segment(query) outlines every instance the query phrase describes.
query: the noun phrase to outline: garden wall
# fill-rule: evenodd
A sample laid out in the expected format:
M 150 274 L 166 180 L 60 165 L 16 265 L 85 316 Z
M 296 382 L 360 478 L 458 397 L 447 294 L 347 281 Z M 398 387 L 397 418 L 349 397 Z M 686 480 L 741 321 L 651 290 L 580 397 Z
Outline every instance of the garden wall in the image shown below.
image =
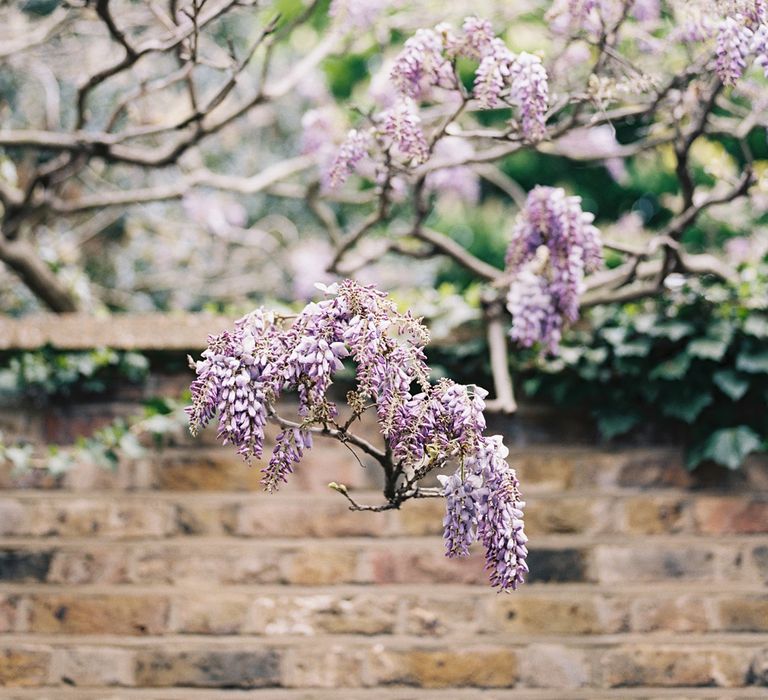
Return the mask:
M 225 698 L 420 700 L 494 698 L 768 698 L 768 468 L 755 459 L 740 472 L 706 471 L 694 476 L 686 472 L 675 446 L 593 446 L 588 422 L 524 406 L 520 417 L 493 421 L 507 436 L 526 497 L 531 573 L 527 585 L 512 595 L 497 595 L 486 586 L 481 557 L 449 562 L 442 554 L 440 501 L 418 501 L 388 513 L 352 513 L 326 483 L 336 481 L 365 492 L 359 500 L 376 501 L 377 472 L 360 466 L 342 446 L 317 442 L 286 489 L 271 497 L 260 492 L 258 467 L 248 467 L 206 433 L 197 441 L 186 439 L 119 464 L 112 472 L 80 463 L 61 476 L 37 468 L 17 474 L 7 463 L 0 472 L 0 698 L 142 698 L 187 700 Z M 177 352 L 201 347 L 206 333 L 227 326 L 228 319 L 147 317 L 108 321 L 50 320 L 0 323 L 3 348 L 33 348 L 46 341 L 63 348 L 112 347 Z M 134 412 L 144 396 L 176 392 L 189 378 L 154 374 L 144 388 L 120 388 L 107 399 L 5 408 L 0 417 L 5 437 L 25 435 L 38 442 L 68 442 L 119 415 Z

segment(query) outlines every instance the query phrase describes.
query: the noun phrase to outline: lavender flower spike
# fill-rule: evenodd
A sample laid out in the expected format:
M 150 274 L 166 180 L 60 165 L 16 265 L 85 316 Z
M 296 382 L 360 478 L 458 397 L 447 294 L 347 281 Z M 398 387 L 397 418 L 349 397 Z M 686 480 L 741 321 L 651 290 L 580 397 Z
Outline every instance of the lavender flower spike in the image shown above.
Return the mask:
M 741 17 L 737 15 L 737 17 L 726 17 L 720 25 L 717 36 L 716 59 L 716 73 L 726 85 L 733 85 L 742 75 L 746 66 L 746 58 L 750 51 L 753 32 L 740 21 Z

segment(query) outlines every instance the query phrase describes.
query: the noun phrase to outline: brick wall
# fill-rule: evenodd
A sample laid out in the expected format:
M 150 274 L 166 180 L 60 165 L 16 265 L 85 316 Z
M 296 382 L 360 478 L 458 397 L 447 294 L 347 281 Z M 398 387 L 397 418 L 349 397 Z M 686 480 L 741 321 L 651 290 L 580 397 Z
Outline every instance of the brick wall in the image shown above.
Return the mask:
M 377 471 L 361 468 L 342 447 L 319 442 L 284 491 L 272 497 L 258 492 L 259 469 L 246 467 L 228 450 L 216 447 L 210 435 L 184 441 L 108 472 L 81 464 L 65 475 L 0 469 L 0 699 L 260 699 L 480 700 L 516 698 L 768 698 L 768 471 L 764 462 L 754 461 L 741 474 L 687 474 L 677 448 L 652 446 L 607 450 L 584 444 L 553 444 L 559 428 L 552 417 L 504 424 L 527 499 L 531 576 L 519 593 L 498 596 L 486 586 L 481 557 L 449 562 L 442 556 L 440 501 L 408 502 L 401 510 L 378 514 L 352 513 L 326 483 L 340 480 L 376 499 Z M 7 411 L 0 420 L 42 438 L 68 439 L 98 423 L 105 414 L 126 412 L 135 396 L 123 393 L 124 403 L 58 406 L 45 412 Z

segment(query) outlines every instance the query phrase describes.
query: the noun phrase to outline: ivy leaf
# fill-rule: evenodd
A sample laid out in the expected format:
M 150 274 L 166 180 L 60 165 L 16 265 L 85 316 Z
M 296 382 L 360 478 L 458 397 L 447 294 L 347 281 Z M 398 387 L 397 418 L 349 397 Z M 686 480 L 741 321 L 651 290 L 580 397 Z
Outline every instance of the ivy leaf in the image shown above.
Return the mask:
M 674 342 L 678 341 L 684 337 L 693 333 L 695 327 L 691 324 L 683 321 L 668 321 L 656 325 L 648 330 L 649 335 L 656 337 L 664 337 Z
M 753 314 L 748 316 L 744 324 L 743 329 L 745 333 L 751 336 L 763 339 L 768 338 L 768 317 Z
M 691 450 L 687 463 L 689 468 L 693 468 L 703 461 L 708 459 L 734 470 L 739 468 L 747 455 L 759 449 L 762 445 L 762 440 L 752 429 L 746 426 L 740 426 L 733 428 L 721 429 L 711 434 L 705 442 Z
M 682 378 L 686 375 L 691 363 L 691 356 L 686 352 L 682 352 L 676 356 L 662 363 L 654 368 L 650 374 L 650 379 L 678 380 Z
M 687 351 L 691 356 L 699 358 L 717 361 L 721 360 L 727 351 L 729 345 L 728 341 L 711 338 L 698 338 L 691 341 L 687 347 Z
M 612 346 L 618 346 L 622 344 L 626 337 L 627 333 L 627 328 L 621 327 L 609 327 L 601 329 L 600 333 Z
M 741 370 L 748 373 L 768 373 L 768 350 L 763 352 L 752 354 L 741 353 L 737 358 L 736 365 L 737 369 Z
M 704 391 L 688 396 L 683 396 L 667 401 L 662 407 L 662 413 L 669 416 L 680 419 L 689 424 L 693 423 L 699 415 L 701 411 L 713 402 L 713 398 L 709 392 Z
M 617 344 L 614 349 L 615 355 L 618 357 L 646 357 L 649 353 L 653 344 L 649 338 L 639 338 L 623 343 Z
M 598 413 L 596 417 L 598 429 L 602 437 L 609 440 L 617 436 L 624 434 L 640 422 L 640 415 L 636 413 L 623 412 L 612 410 Z
M 725 369 L 714 373 L 713 380 L 716 386 L 733 401 L 738 401 L 744 396 L 748 389 L 750 384 L 749 380 L 741 375 L 733 369 Z

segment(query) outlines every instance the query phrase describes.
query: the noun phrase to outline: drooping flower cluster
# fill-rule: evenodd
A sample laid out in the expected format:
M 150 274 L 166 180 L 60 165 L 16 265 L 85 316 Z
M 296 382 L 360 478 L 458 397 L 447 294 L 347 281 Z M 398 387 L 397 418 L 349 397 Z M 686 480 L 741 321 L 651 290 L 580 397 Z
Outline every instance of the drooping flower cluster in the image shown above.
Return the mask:
M 540 58 L 528 53 L 515 54 L 494 34 L 490 21 L 468 16 L 458 32 L 444 22 L 431 29 L 420 29 L 407 41 L 389 69 L 389 90 L 384 90 L 375 77 L 373 82 L 377 96 L 385 95 L 386 108 L 370 116 L 372 128 L 366 132 L 352 130 L 342 145 L 326 177 L 327 182 L 333 187 L 341 185 L 372 145 L 407 166 L 415 166 L 427 161 L 432 150 L 422 128 L 418 105 L 423 101 L 461 104 L 464 89 L 455 69 L 455 59 L 466 58 L 478 62 L 472 95 L 482 109 L 510 106 L 516 108 L 518 132 L 523 139 L 533 142 L 541 140 L 545 135 L 546 114 L 549 106 L 548 76 Z M 371 133 L 374 137 L 361 149 L 360 133 Z
M 756 65 L 766 70 L 768 62 L 768 46 L 765 41 L 768 34 L 768 4 L 763 0 L 719 0 L 719 2 L 695 2 L 680 4 L 680 9 L 683 14 L 679 29 L 672 33 L 672 38 L 678 38 L 688 42 L 698 42 L 715 38 L 714 61 L 714 70 L 726 86 L 735 84 L 748 67 L 750 59 L 754 57 Z
M 557 350 L 563 327 L 577 319 L 585 274 L 598 268 L 602 260 L 600 234 L 597 228 L 592 225 L 593 215 L 582 211 L 579 197 L 566 195 L 562 189 L 538 186 L 531 191 L 516 222 L 506 257 L 506 266 L 513 279 L 508 292 L 507 305 L 512 317 L 511 338 L 527 348 L 540 341 L 550 353 Z
M 514 589 L 523 582 L 527 571 L 527 537 L 524 532 L 523 509 L 525 505 L 520 496 L 518 479 L 506 461 L 508 451 L 498 436 L 482 438 L 474 455 L 466 459 L 460 471 L 450 477 L 438 476 L 444 487 L 447 501 L 444 538 L 447 556 L 467 556 L 471 542 L 479 539 L 484 545 L 491 584 L 503 590 Z
M 716 49 L 716 71 L 723 82 L 728 85 L 735 84 L 743 73 L 747 65 L 746 59 L 750 52 L 753 33 L 739 18 L 726 17 L 720 25 L 717 36 Z
M 341 145 L 329 169 L 325 174 L 325 180 L 327 185 L 332 188 L 340 186 L 355 169 L 360 162 L 367 156 L 372 143 L 371 131 L 351 129 L 348 133 L 344 141 Z
M 369 28 L 375 21 L 387 8 L 388 3 L 383 0 L 332 0 L 329 9 L 329 15 L 338 23 L 350 31 Z
M 187 409 L 194 434 L 218 415 L 218 436 L 226 443 L 232 443 L 248 461 L 263 454 L 266 424 L 271 418 L 282 427 L 261 480 L 268 491 L 277 490 L 312 444 L 312 435 L 333 428 L 339 436 L 343 431 L 336 422 L 338 408 L 328 395 L 334 377 L 347 357 L 355 367 L 356 387 L 347 397 L 355 415 L 373 403 L 392 467 L 401 473 L 401 485 L 410 488 L 428 473 L 458 462 L 459 469 L 444 485 L 448 500 L 445 524 L 448 556 L 465 555 L 471 541 L 482 541 L 492 584 L 504 590 L 517 587 L 527 570 L 521 500 L 514 471 L 508 466 L 501 438 L 485 438 L 484 390 L 443 379 L 430 385 L 423 352 L 428 336 L 425 328 L 409 314 L 400 314 L 384 293 L 349 280 L 325 289 L 329 298 L 310 304 L 290 322 L 258 309 L 236 323 L 234 330 L 210 337 L 208 347 L 194 367 L 198 376 L 192 384 L 192 404 Z M 299 421 L 290 421 L 277 415 L 275 406 L 282 393 L 289 391 L 297 393 Z

